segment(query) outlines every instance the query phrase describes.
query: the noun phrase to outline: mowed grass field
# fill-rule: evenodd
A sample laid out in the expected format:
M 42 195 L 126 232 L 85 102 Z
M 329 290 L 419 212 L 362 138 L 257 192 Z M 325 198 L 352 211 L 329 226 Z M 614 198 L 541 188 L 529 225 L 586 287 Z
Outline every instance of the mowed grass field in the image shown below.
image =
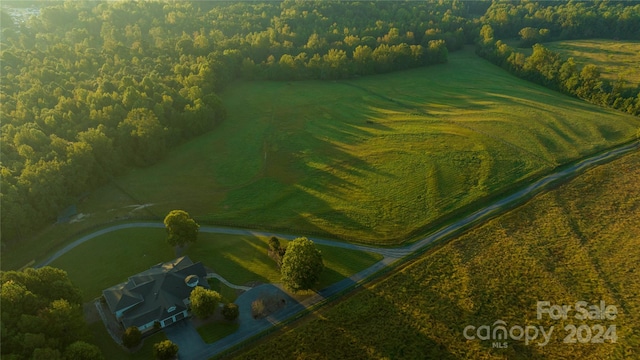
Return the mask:
M 563 55 L 564 58 L 573 57 L 580 65 L 589 64 L 595 64 L 600 68 L 602 77 L 613 82 L 620 76 L 626 81 L 628 86 L 635 87 L 640 85 L 640 46 L 640 41 L 620 41 L 604 39 L 595 39 L 591 40 L 574 40 L 545 43 L 544 46 Z
M 451 54 L 447 64 L 344 81 L 260 82 L 237 82 L 222 94 L 230 116 L 215 129 L 173 150 L 162 162 L 147 168 L 133 170 L 93 193 L 78 204 L 79 211 L 87 216 L 80 222 L 51 226 L 3 259 L 3 268 L 19 268 L 32 260 L 41 261 L 76 234 L 115 220 L 156 217 L 163 218 L 171 209 L 185 209 L 199 221 L 251 227 L 276 227 L 298 235 L 313 234 L 386 245 L 404 242 L 410 234 L 430 231 L 434 225 L 458 211 L 481 206 L 489 197 L 568 162 L 637 137 L 640 119 L 594 106 L 519 79 L 478 57 L 469 49 Z
M 51 266 L 65 270 L 74 284 L 82 290 L 85 302 L 102 295 L 102 290 L 128 280 L 129 276 L 148 269 L 158 263 L 172 260 L 176 255 L 173 248 L 166 244 L 166 230 L 143 228 L 118 230 L 93 239 L 75 248 L 52 263 Z M 267 254 L 268 239 L 264 237 L 232 235 L 219 235 L 200 233 L 196 243 L 188 247 L 182 255 L 187 255 L 194 261 L 201 261 L 204 265 L 234 284 L 241 285 L 252 283 L 280 283 L 280 274 L 274 262 Z M 381 255 L 324 246 L 318 246 L 323 255 L 323 260 L 326 266 L 317 289 L 323 288 L 372 265 L 381 259 Z M 235 299 L 228 288 L 219 284 L 215 287 L 229 302 Z M 281 244 L 285 246 L 287 241 L 281 239 Z
M 425 253 L 406 266 L 378 281 L 365 287 L 332 307 L 324 309 L 264 339 L 250 350 L 233 356 L 239 359 L 469 359 L 633 359 L 640 354 L 640 196 L 640 152 L 635 152 L 611 163 L 591 170 L 559 188 L 538 196 L 522 206 Z M 491 340 L 467 340 L 463 334 L 465 327 L 488 325 L 492 334 L 498 320 L 505 322 L 507 330 L 515 326 L 543 326 L 547 333 L 554 326 L 549 344 L 538 346 L 543 336 L 525 346 L 524 340 L 507 339 L 507 348 L 493 348 Z M 549 301 L 551 305 L 574 305 L 578 301 L 599 305 L 601 300 L 617 307 L 618 315 L 614 320 L 578 320 L 571 311 L 566 319 L 553 320 L 546 314 L 537 320 L 537 301 Z M 590 329 L 599 324 L 605 328 L 616 325 L 617 343 L 563 343 L 564 338 L 571 334 L 564 326 L 586 324 Z M 595 329 L 591 334 L 585 329 L 580 335 L 587 340 L 596 335 Z

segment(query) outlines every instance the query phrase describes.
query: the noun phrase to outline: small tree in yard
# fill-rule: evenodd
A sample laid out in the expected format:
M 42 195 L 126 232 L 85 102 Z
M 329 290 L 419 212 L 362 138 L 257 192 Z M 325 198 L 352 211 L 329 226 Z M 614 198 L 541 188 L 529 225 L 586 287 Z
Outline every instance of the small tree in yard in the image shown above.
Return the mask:
M 225 304 L 222 310 L 223 315 L 226 320 L 231 321 L 235 320 L 239 315 L 239 309 L 236 303 L 228 303 L 226 304 Z
M 130 349 L 135 347 L 140 344 L 141 340 L 141 334 L 140 330 L 136 327 L 135 326 L 131 326 L 126 329 L 122 336 L 122 341 L 124 346 Z
M 269 249 L 268 254 L 276 263 L 279 269 L 282 265 L 282 259 L 286 251 L 286 247 L 281 247 L 280 242 L 278 238 L 274 236 L 272 236 L 269 240 Z
M 191 292 L 190 296 L 190 300 L 191 310 L 194 315 L 201 319 L 206 318 L 214 314 L 216 309 L 218 305 L 221 300 L 221 296 L 218 292 L 211 290 L 198 286 Z
M 296 291 L 310 289 L 317 283 L 324 268 L 321 254 L 312 241 L 304 237 L 294 239 L 288 244 L 286 253 L 284 255 L 281 270 L 282 280 L 284 284 L 289 290 Z
M 154 344 L 153 349 L 154 357 L 158 360 L 170 360 L 175 358 L 179 350 L 178 346 L 169 340 L 164 340 L 164 341 Z
M 274 236 L 272 236 L 269 240 L 269 244 L 270 250 L 275 252 L 279 252 L 280 248 L 280 243 L 278 238 Z
M 164 223 L 168 233 L 167 241 L 172 246 L 182 247 L 190 243 L 196 242 L 199 226 L 190 216 L 186 211 L 180 210 L 173 210 L 164 218 Z

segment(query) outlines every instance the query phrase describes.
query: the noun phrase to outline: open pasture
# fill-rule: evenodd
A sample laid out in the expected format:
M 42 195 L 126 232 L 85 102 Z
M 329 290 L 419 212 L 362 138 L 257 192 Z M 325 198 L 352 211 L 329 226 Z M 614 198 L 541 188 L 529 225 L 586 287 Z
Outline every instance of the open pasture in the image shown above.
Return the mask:
M 237 83 L 225 92 L 224 100 L 229 112 L 229 119 L 217 129 L 177 149 L 163 162 L 147 169 L 136 170 L 116 181 L 142 203 L 154 203 L 150 210 L 161 215 L 174 208 L 184 208 L 201 221 L 223 222 L 243 226 L 272 226 L 289 229 L 295 233 L 316 232 L 347 239 L 385 244 L 401 242 L 416 229 L 424 229 L 441 218 L 528 178 L 544 173 L 560 165 L 634 137 L 640 124 L 639 119 L 590 105 L 518 79 L 467 51 L 451 54 L 449 64 L 340 82 L 261 82 Z
M 3 258 L 3 268 L 18 268 L 33 260 L 40 261 L 59 248 L 75 234 L 115 220 L 164 217 L 171 209 L 185 209 L 199 221 L 246 227 L 274 227 L 298 235 L 313 234 L 379 244 L 396 244 L 419 232 L 427 232 L 444 219 L 456 215 L 460 210 L 481 206 L 488 198 L 570 161 L 632 139 L 638 135 L 640 119 L 594 106 L 519 79 L 465 50 L 452 53 L 448 64 L 342 81 L 260 82 L 239 82 L 230 86 L 222 96 L 230 116 L 216 129 L 176 148 L 161 163 L 142 169 L 134 169 L 93 193 L 78 204 L 78 210 L 86 216 L 79 222 L 52 226 L 33 239 L 25 239 L 24 246 L 11 250 L 12 256 Z
M 544 46 L 563 55 L 563 57 L 574 57 L 577 63 L 581 65 L 592 63 L 596 65 L 600 68 L 602 77 L 613 82 L 620 76 L 625 80 L 628 86 L 635 87 L 640 85 L 640 68 L 638 65 L 640 62 L 640 41 L 630 41 L 628 40 L 620 41 L 605 39 L 590 39 L 588 40 L 570 40 L 546 43 Z
M 557 189 L 538 196 L 526 204 L 427 252 L 407 265 L 330 307 L 309 316 L 266 338 L 237 359 L 265 358 L 364 359 L 394 358 L 483 359 L 553 359 L 557 358 L 604 359 L 627 359 L 637 357 L 640 341 L 640 279 L 637 275 L 640 258 L 640 191 L 637 180 L 640 176 L 640 153 L 636 152 L 611 163 L 591 170 Z M 465 339 L 464 330 L 469 324 L 477 328 L 485 324 L 494 330 L 501 319 L 508 330 L 514 326 L 542 326 L 547 333 L 553 327 L 549 342 L 544 346 L 542 333 L 527 345 L 524 340 L 506 339 L 507 347 L 495 348 L 491 340 Z M 564 319 L 555 320 L 544 314 L 537 319 L 537 301 L 549 301 L 551 305 L 574 305 L 579 301 L 600 306 L 600 300 L 617 308 L 616 319 L 577 320 L 573 311 Z M 586 325 L 591 329 L 615 327 L 617 338 L 615 343 L 603 336 L 603 343 L 589 343 L 599 330 L 589 333 L 583 328 L 581 335 L 586 342 L 566 343 L 562 341 L 572 333 L 564 327 Z

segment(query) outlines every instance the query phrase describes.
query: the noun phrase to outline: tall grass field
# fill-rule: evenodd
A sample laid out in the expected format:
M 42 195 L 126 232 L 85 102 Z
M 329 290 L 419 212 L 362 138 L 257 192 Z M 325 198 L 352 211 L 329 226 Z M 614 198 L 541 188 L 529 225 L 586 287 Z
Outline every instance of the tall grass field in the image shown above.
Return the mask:
M 598 66 L 601 71 L 601 76 L 606 79 L 613 82 L 617 81 L 618 77 L 622 77 L 630 87 L 635 87 L 640 85 L 640 45 L 640 41 L 617 41 L 605 39 L 591 39 L 587 40 L 571 40 L 545 43 L 544 46 L 563 55 L 564 58 L 573 57 L 578 64 L 594 64 Z
M 13 251 L 10 259 L 3 259 L 3 268 L 18 268 L 32 260 L 41 260 L 75 235 L 112 221 L 152 217 L 161 219 L 172 209 L 184 209 L 201 222 L 260 228 L 277 228 L 299 235 L 321 235 L 355 241 L 388 245 L 403 242 L 412 234 L 428 232 L 462 210 L 476 208 L 497 194 L 550 171 L 563 164 L 637 137 L 640 119 L 613 111 L 600 108 L 519 79 L 466 50 L 452 53 L 447 64 L 342 81 L 260 82 L 239 82 L 230 86 L 223 94 L 229 117 L 214 130 L 175 149 L 161 162 L 148 168 L 132 170 L 78 203 L 78 209 L 85 217 L 78 222 L 53 226 Z
M 266 358 L 301 359 L 633 359 L 640 355 L 640 278 L 638 274 L 640 258 L 640 188 L 637 181 L 640 176 L 640 153 L 636 152 L 611 163 L 591 170 L 557 189 L 538 196 L 526 204 L 430 251 L 405 266 L 331 307 L 315 313 L 264 339 L 256 346 L 236 357 L 240 359 Z M 544 328 L 547 333 L 554 327 L 546 344 L 540 332 L 537 338 L 526 344 L 524 339 L 491 340 L 498 337 L 481 340 L 473 330 L 466 333 L 476 337 L 469 340 L 464 334 L 465 327 L 487 325 L 492 329 L 500 325 L 505 322 L 505 328 L 532 326 Z M 548 301 L 550 305 L 576 306 L 578 301 L 600 308 L 601 301 L 616 308 L 618 314 L 612 319 L 594 314 L 592 319 L 577 319 L 578 312 L 570 310 L 565 319 L 557 313 L 554 320 L 545 312 L 538 318 L 538 301 Z M 606 333 L 613 325 L 616 337 L 613 342 L 613 332 Z M 571 326 L 579 331 L 572 337 Z

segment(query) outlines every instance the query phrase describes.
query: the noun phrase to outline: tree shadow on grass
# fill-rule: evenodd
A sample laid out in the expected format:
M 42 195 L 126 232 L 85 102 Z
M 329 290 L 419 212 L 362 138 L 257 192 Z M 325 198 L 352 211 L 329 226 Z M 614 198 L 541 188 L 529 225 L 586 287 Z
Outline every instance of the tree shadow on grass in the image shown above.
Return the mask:
M 363 118 L 347 119 L 343 116 L 333 116 L 329 119 L 317 118 L 305 122 L 302 126 L 306 130 L 299 130 L 292 138 L 273 136 L 269 140 L 273 142 L 265 147 L 272 149 L 265 153 L 266 165 L 265 176 L 248 185 L 229 193 L 226 200 L 222 202 L 224 207 L 233 208 L 239 211 L 229 219 L 234 222 L 241 218 L 261 219 L 259 226 L 297 229 L 312 234 L 335 235 L 317 225 L 318 221 L 343 229 L 371 230 L 348 214 L 347 209 L 336 208 L 334 204 L 349 203 L 353 192 L 366 192 L 353 178 L 366 178 L 372 175 L 388 178 L 394 178 L 393 174 L 383 172 L 365 158 L 353 154 L 347 149 L 376 136 L 370 131 L 391 131 L 381 124 L 367 124 L 365 119 L 374 114 L 358 114 Z M 316 221 L 308 222 L 308 214 L 312 214 Z M 338 200 L 332 204 L 326 200 L 331 198 Z M 359 110 L 366 113 L 366 106 Z M 248 204 L 241 210 L 242 203 Z
M 189 254 L 194 260 L 202 261 L 204 265 L 210 268 L 233 284 L 242 285 L 251 282 L 266 283 L 270 282 L 269 276 L 265 276 L 265 269 L 269 269 L 274 268 L 273 272 L 277 272 L 272 260 L 266 254 L 266 244 L 264 249 L 261 247 L 263 243 L 259 239 L 248 235 L 244 236 L 239 235 L 229 236 L 210 234 L 206 234 L 206 238 L 201 239 L 190 247 Z

